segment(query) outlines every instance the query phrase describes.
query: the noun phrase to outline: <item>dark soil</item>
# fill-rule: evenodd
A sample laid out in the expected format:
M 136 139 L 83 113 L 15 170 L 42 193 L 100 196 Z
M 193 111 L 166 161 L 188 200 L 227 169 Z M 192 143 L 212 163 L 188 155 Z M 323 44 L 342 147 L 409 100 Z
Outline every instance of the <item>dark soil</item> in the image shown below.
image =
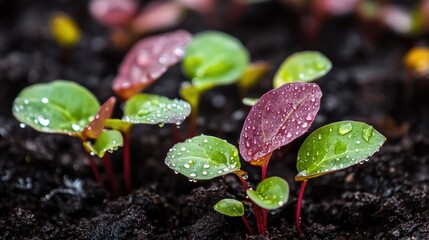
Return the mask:
M 174 174 L 163 162 L 167 152 L 173 143 L 170 126 L 135 126 L 132 137 L 133 193 L 114 199 L 108 190 L 96 185 L 79 142 L 67 136 L 43 134 L 28 128 L 21 128 L 11 113 L 12 101 L 21 89 L 33 83 L 64 79 L 76 81 L 90 89 L 102 101 L 113 95 L 110 85 L 120 62 L 126 51 L 113 48 L 107 38 L 108 30 L 94 22 L 87 13 L 86 0 L 42 1 L 0 0 L 0 177 L 0 239 L 266 239 L 259 236 L 247 236 L 246 229 L 239 218 L 227 218 L 212 210 L 212 206 L 219 200 L 227 196 L 243 199 L 244 193 L 237 179 L 233 175 L 207 182 L 190 183 L 184 176 Z M 353 15 L 328 20 L 323 26 L 317 39 L 304 39 L 296 13 L 275 2 L 271 2 L 248 7 L 241 18 L 235 23 L 225 20 L 213 23 L 190 11 L 179 27 L 195 32 L 214 27 L 240 38 L 249 49 L 253 60 L 267 60 L 275 67 L 251 94 L 257 96 L 270 89 L 275 70 L 286 56 L 295 51 L 315 48 L 326 54 L 333 62 L 334 68 L 327 76 L 318 81 L 324 93 L 321 110 L 313 126 L 313 130 L 328 123 L 345 119 L 361 120 L 373 125 L 389 138 L 381 150 L 366 163 L 310 181 L 305 194 L 302 217 L 303 230 L 307 239 L 429 239 L 429 110 L 428 79 L 418 80 L 407 76 L 402 66 L 402 58 L 408 47 L 429 37 L 403 38 L 384 29 L 378 29 L 377 38 L 370 38 Z M 241 105 L 238 90 L 234 85 L 215 89 L 205 94 L 202 105 L 199 132 L 227 139 L 230 143 L 237 144 L 241 126 L 249 109 Z M 290 146 L 275 153 L 268 172 L 270 176 L 276 175 L 287 179 L 291 187 L 291 196 L 287 205 L 279 210 L 269 212 L 269 239 L 297 239 L 294 220 L 298 183 L 294 182 L 296 153 L 302 138 Z M 68 52 L 57 46 L 49 36 L 49 15 L 56 10 L 64 11 L 76 18 L 83 32 L 83 38 L 77 46 Z M 175 66 L 147 91 L 176 98 L 180 82 L 185 79 L 180 72 L 180 66 Z M 260 170 L 244 164 L 253 185 L 259 181 Z M 122 168 L 119 153 L 112 156 L 119 178 Z M 251 225 L 255 221 L 247 208 Z

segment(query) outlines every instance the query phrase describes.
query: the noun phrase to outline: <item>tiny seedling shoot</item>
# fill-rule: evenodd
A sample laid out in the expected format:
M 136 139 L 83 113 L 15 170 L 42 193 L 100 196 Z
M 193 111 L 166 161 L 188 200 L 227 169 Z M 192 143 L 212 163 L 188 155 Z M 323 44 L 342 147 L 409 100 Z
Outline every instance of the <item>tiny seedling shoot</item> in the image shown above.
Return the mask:
M 184 54 L 185 48 L 192 37 L 191 34 L 183 30 L 178 30 L 173 32 L 163 34 L 143 39 L 139 42 L 129 51 L 120 67 L 119 72 L 113 83 L 113 89 L 118 97 L 123 100 L 127 100 L 125 104 L 124 115 L 121 120 L 115 119 L 109 119 L 106 123 L 107 127 L 118 130 L 122 133 L 124 140 L 124 146 L 123 173 L 125 185 L 128 193 L 131 189 L 130 138 L 131 124 L 158 124 L 162 126 L 167 123 L 181 124 L 186 117 L 190 114 L 190 108 L 188 103 L 180 100 L 171 100 L 167 98 L 150 94 L 140 94 L 138 93 L 150 86 L 166 72 L 168 68 L 180 61 Z
M 132 188 L 131 180 L 130 145 L 131 126 L 134 124 L 157 124 L 162 127 L 165 124 L 174 124 L 178 125 L 182 123 L 190 113 L 191 109 L 189 103 L 178 99 L 170 99 L 165 97 L 152 94 L 137 94 L 126 101 L 124 107 L 124 114 L 122 119 L 107 119 L 105 123 L 106 127 L 120 131 L 124 139 L 123 173 L 125 186 L 128 193 Z
M 19 121 L 41 132 L 66 134 L 80 139 L 86 151 L 90 165 L 98 183 L 102 185 L 102 180 L 95 163 L 94 156 L 96 155 L 102 158 L 113 191 L 116 195 L 119 190 L 114 179 L 110 161 L 105 151 L 111 152 L 123 145 L 123 140 L 120 134 L 115 130 L 104 130 L 104 121 L 111 116 L 114 105 L 116 101 L 114 97 L 110 98 L 107 102 L 100 107 L 98 100 L 88 90 L 77 84 L 69 81 L 58 80 L 50 83 L 43 83 L 30 86 L 22 90 L 16 98 L 13 105 L 13 114 Z
M 299 235 L 303 236 L 300 224 L 300 214 L 303 196 L 305 188 L 309 179 L 317 177 L 346 168 L 365 161 L 372 155 L 377 152 L 386 140 L 386 138 L 371 126 L 361 122 L 349 121 L 341 121 L 324 126 L 318 129 L 308 136 L 299 150 L 297 160 L 297 167 L 298 173 L 295 178 L 296 181 L 303 181 L 299 193 L 296 214 L 296 225 Z
M 185 83 L 180 90 L 180 95 L 191 104 L 192 110 L 188 132 L 190 136 L 196 135 L 196 120 L 198 116 L 199 101 L 202 94 L 216 86 L 226 85 L 234 83 L 242 76 L 249 62 L 249 53 L 239 40 L 225 33 L 214 31 L 204 31 L 196 34 L 187 47 L 182 63 L 182 68 L 184 73 L 192 83 Z

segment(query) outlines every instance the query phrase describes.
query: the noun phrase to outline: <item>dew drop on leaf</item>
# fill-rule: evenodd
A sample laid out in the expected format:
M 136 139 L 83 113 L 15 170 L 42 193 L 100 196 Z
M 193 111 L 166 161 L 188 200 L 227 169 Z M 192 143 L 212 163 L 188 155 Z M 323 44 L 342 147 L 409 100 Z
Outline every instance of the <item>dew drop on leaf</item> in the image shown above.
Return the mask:
M 339 133 L 342 135 L 344 135 L 348 133 L 352 130 L 352 124 L 350 123 L 347 123 L 340 125 L 338 129 Z
M 365 140 L 366 141 L 368 142 L 370 139 L 372 135 L 373 131 L 373 127 L 371 126 L 369 126 L 369 127 L 362 130 L 362 136 Z

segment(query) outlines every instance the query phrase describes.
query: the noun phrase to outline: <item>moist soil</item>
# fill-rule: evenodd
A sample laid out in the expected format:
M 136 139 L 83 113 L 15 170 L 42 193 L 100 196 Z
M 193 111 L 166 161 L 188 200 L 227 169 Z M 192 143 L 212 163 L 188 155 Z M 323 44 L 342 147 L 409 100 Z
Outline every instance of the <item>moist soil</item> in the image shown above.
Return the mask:
M 189 182 L 183 175 L 175 175 L 164 163 L 166 152 L 175 142 L 171 126 L 134 126 L 132 136 L 132 170 L 134 189 L 131 193 L 113 196 L 108 188 L 96 185 L 79 141 L 68 136 L 39 133 L 28 127 L 21 126 L 11 115 L 12 102 L 21 89 L 31 84 L 59 79 L 73 80 L 90 89 L 102 102 L 112 95 L 111 84 L 126 50 L 114 48 L 108 39 L 109 31 L 92 20 L 87 11 L 86 1 L 48 1 L 0 0 L 0 153 L 0 239 L 297 239 L 294 218 L 299 183 L 292 181 L 296 171 L 296 153 L 304 137 L 274 153 L 268 172 L 269 176 L 279 176 L 288 180 L 291 190 L 289 201 L 283 208 L 269 212 L 268 236 L 249 236 L 241 220 L 220 215 L 211 208 L 220 198 L 231 197 L 243 200 L 245 196 L 239 181 L 232 175 L 210 181 Z M 247 7 L 241 16 L 231 19 L 223 16 L 225 9 L 219 9 L 219 18 L 208 20 L 190 10 L 177 28 L 186 29 L 193 33 L 208 29 L 222 30 L 239 38 L 249 50 L 253 61 L 264 60 L 272 64 L 273 68 L 248 95 L 259 96 L 270 89 L 272 76 L 284 58 L 295 51 L 313 49 L 321 51 L 331 59 L 334 67 L 327 76 L 317 81 L 324 93 L 320 112 L 310 132 L 324 124 L 347 119 L 366 121 L 389 138 L 381 150 L 364 163 L 338 172 L 310 180 L 305 193 L 302 212 L 302 225 L 306 239 L 429 239 L 429 110 L 428 79 L 413 78 L 402 68 L 402 57 L 410 47 L 427 39 L 428 35 L 411 38 L 401 37 L 383 28 L 364 28 L 356 16 L 346 16 L 327 19 L 316 38 L 305 37 L 297 13 L 275 1 Z M 241 127 L 249 108 L 242 105 L 239 90 L 236 86 L 224 86 L 207 92 L 202 99 L 198 132 L 223 138 L 237 145 Z M 82 31 L 82 39 L 76 47 L 69 49 L 59 48 L 49 36 L 49 15 L 55 11 L 65 11 L 76 19 Z M 185 79 L 179 66 L 175 66 L 146 91 L 177 98 L 179 86 Z M 121 150 L 111 156 L 118 180 L 122 179 Z M 260 170 L 243 163 L 253 187 L 259 181 Z M 255 223 L 248 206 L 246 210 L 251 225 Z M 178 130 L 186 134 L 186 122 Z M 100 171 L 105 172 L 100 162 Z M 120 117 L 119 108 L 115 116 Z

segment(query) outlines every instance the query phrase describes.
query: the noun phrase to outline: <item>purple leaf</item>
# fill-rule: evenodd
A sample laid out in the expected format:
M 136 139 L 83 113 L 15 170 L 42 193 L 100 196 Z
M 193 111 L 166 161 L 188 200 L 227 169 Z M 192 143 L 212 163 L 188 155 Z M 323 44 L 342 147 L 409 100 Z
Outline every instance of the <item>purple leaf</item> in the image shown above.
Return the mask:
M 322 93 L 318 85 L 313 83 L 307 83 L 293 82 L 272 90 L 263 95 L 257 103 L 251 109 L 246 119 L 241 133 L 239 146 L 241 154 L 244 160 L 248 162 L 259 159 L 268 154 L 273 152 L 274 150 L 291 142 L 306 132 L 314 120 L 317 113 L 320 107 L 320 101 Z
M 91 0 L 89 4 L 89 11 L 96 20 L 102 24 L 112 27 L 124 26 L 133 18 L 136 13 L 138 9 L 138 2 L 135 0 Z
M 147 87 L 157 79 L 171 66 L 177 63 L 183 56 L 187 45 L 192 37 L 190 33 L 184 30 L 178 30 L 176 31 L 143 39 L 139 42 L 129 51 L 120 67 L 118 76 L 114 79 L 113 88 L 118 97 L 123 99 L 127 99 L 136 94 Z

